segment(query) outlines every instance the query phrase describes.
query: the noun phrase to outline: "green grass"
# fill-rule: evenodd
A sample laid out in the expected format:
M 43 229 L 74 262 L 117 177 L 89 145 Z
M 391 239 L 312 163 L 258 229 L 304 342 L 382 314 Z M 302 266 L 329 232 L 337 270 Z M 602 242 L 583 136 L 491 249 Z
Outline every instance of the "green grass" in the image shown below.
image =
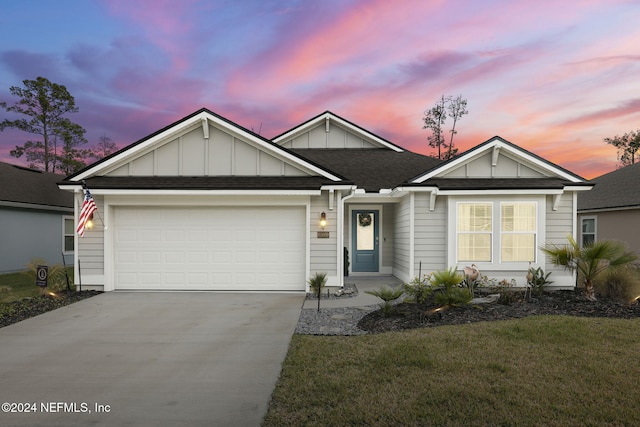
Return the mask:
M 625 426 L 640 425 L 640 388 L 637 381 L 640 376 L 640 319 L 629 320 L 551 316 L 540 316 L 507 321 L 489 322 L 353 337 L 294 336 L 264 422 L 264 426 L 297 426 L 301 425 L 434 426 Z
M 27 297 L 31 297 L 39 295 L 41 291 L 32 278 L 23 272 L 15 272 L 17 273 L 0 274 L 0 304 L 15 301 Z M 68 267 L 67 270 L 72 288 L 73 286 L 73 267 Z

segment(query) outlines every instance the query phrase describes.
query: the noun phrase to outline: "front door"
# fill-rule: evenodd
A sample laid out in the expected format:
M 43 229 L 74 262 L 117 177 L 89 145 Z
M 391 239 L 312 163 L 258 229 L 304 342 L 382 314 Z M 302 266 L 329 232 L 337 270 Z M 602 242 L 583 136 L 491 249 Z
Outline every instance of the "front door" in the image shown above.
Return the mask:
M 379 272 L 379 210 L 354 210 L 352 213 L 352 272 Z

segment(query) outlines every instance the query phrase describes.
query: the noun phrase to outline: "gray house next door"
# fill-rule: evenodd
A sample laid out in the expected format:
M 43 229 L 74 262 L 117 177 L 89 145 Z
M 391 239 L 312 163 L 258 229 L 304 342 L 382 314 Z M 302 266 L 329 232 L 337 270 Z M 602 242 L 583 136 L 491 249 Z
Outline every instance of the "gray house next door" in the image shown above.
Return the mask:
M 379 210 L 354 210 L 352 213 L 352 240 L 353 244 L 352 251 L 352 272 L 379 272 Z

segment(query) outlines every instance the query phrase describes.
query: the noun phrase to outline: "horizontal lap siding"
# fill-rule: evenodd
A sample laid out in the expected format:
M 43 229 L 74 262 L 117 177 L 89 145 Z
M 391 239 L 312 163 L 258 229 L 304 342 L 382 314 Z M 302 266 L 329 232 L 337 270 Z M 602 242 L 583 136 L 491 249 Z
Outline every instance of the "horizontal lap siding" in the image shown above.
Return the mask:
M 429 210 L 430 204 L 430 198 L 429 194 L 416 194 L 415 199 L 415 269 L 414 276 L 419 276 L 420 262 L 422 263 L 422 274 L 427 274 L 432 271 L 444 269 L 448 267 L 446 264 L 448 245 L 447 239 L 446 208 L 447 205 L 445 197 L 438 197 L 436 201 L 436 208 L 433 212 Z
M 337 209 L 329 210 L 328 203 L 328 192 L 323 191 L 321 196 L 311 198 L 310 221 L 310 241 L 311 255 L 310 266 L 311 274 L 318 272 L 325 272 L 329 276 L 335 276 L 337 273 L 337 255 L 336 251 L 337 245 Z M 322 211 L 325 212 L 327 217 L 327 224 L 323 231 L 319 224 Z M 329 232 L 329 238 L 318 238 L 318 231 Z
M 82 275 L 104 275 L 104 223 L 105 218 L 104 205 L 104 200 L 102 196 L 93 196 L 98 209 L 94 214 L 94 227 L 90 230 L 85 230 L 84 237 L 78 237 L 78 245 L 77 256 L 80 264 Z M 77 201 L 75 203 L 83 203 Z
M 547 196 L 546 207 L 546 237 L 545 242 L 540 242 L 541 245 L 547 244 L 564 245 L 568 243 L 567 236 L 572 232 L 574 219 L 573 212 L 573 193 L 566 193 L 561 196 L 560 202 L 556 211 L 553 210 L 553 196 Z M 552 264 L 548 257 L 543 266 L 541 261 L 540 264 L 546 272 L 553 272 L 550 277 L 550 281 L 560 277 L 568 277 L 572 274 L 562 267 Z
M 410 274 L 409 270 L 410 258 L 410 196 L 405 196 L 395 207 L 394 230 L 394 244 L 393 248 L 394 252 L 393 269 L 393 273 L 396 277 L 409 279 Z

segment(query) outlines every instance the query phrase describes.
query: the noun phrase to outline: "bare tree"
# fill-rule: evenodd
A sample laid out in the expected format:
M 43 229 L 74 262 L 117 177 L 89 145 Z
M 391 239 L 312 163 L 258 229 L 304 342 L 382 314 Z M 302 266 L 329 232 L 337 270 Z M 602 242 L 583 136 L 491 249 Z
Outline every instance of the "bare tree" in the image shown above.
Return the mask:
M 105 134 L 102 134 L 99 138 L 99 140 L 92 152 L 92 156 L 96 159 L 101 159 L 111 154 L 117 150 L 116 144 L 112 140 L 112 139 Z
M 451 158 L 457 154 L 458 150 L 453 148 L 453 140 L 454 136 L 457 132 L 455 129 L 458 121 L 463 115 L 468 114 L 467 105 L 467 100 L 462 97 L 462 95 L 458 95 L 458 96 L 454 98 L 450 98 L 450 101 L 448 105 L 448 111 L 449 117 L 453 118 L 453 123 L 452 127 L 450 131 L 451 135 L 446 158 L 447 159 Z
M 456 155 L 458 150 L 453 143 L 454 135 L 457 134 L 456 125 L 463 115 L 468 114 L 467 105 L 467 100 L 460 95 L 456 97 L 446 96 L 442 95 L 441 97 L 433 107 L 425 111 L 423 119 L 424 124 L 423 129 L 429 129 L 433 132 L 427 137 L 429 146 L 433 148 L 437 148 L 437 158 L 444 160 L 450 159 Z M 448 145 L 445 141 L 443 130 L 447 117 L 453 118 L 453 124 L 450 130 L 450 137 Z
M 442 95 L 441 99 L 431 108 L 425 111 L 423 120 L 424 124 L 423 129 L 430 129 L 433 133 L 427 137 L 428 143 L 429 146 L 437 149 L 437 159 L 443 159 L 442 153 L 443 149 L 446 149 L 445 145 L 445 141 L 442 129 L 447 117 L 446 105 L 449 99 Z

